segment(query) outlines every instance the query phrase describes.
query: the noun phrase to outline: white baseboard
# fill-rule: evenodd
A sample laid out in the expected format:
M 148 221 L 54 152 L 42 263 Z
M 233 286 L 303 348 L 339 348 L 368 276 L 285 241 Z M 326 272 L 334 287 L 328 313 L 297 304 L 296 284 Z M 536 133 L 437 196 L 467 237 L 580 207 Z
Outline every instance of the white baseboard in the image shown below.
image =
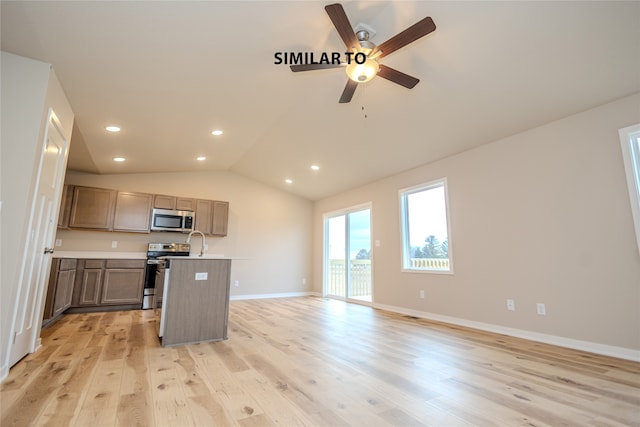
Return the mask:
M 397 313 L 471 328 L 525 339 L 593 353 L 633 361 L 640 362 L 640 350 L 626 348 L 573 339 L 507 327 L 437 314 L 381 304 L 373 303 L 372 307 Z

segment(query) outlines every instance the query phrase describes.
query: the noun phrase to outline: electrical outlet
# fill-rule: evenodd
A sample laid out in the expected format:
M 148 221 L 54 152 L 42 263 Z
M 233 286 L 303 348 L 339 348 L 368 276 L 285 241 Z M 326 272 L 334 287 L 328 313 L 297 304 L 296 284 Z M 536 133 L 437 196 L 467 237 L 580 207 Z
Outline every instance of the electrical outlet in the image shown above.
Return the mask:
M 239 280 L 235 280 L 234 282 L 234 286 L 237 287 L 239 287 Z
M 510 311 L 515 311 L 515 303 L 513 299 L 507 299 L 506 301 L 507 309 Z
M 117 248 L 118 246 L 118 241 L 112 241 L 111 243 L 111 247 L 113 248 Z
M 56 239 L 55 242 L 55 246 L 57 247 L 61 247 L 62 245 L 62 239 Z
M 208 244 L 205 243 L 204 246 L 204 250 L 207 251 L 208 249 Z
M 546 307 L 544 303 L 537 303 L 536 308 L 537 306 L 537 314 L 540 315 L 546 315 Z
M 425 297 L 425 292 L 424 290 L 420 290 L 419 293 L 419 297 L 422 299 L 426 298 Z

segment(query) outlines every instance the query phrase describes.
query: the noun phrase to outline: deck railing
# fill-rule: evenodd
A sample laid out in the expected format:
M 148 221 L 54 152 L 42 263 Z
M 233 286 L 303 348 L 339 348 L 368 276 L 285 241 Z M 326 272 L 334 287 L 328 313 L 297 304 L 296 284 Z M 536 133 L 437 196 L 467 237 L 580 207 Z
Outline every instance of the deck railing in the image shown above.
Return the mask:
M 411 258 L 411 267 L 419 269 L 424 268 L 422 269 L 439 270 L 443 270 L 448 271 L 450 266 L 449 259 L 429 258 Z
M 350 260 L 350 268 L 350 298 L 371 298 L 371 260 Z M 328 287 L 327 291 L 329 295 L 345 296 L 345 261 L 341 259 L 331 259 L 328 274 Z M 445 270 L 449 269 L 449 259 L 422 258 L 411 258 L 411 267 L 418 269 Z
M 350 260 L 350 293 L 349 297 L 371 297 L 371 260 Z M 341 296 L 345 296 L 345 261 L 333 259 L 330 261 L 329 272 L 328 294 Z

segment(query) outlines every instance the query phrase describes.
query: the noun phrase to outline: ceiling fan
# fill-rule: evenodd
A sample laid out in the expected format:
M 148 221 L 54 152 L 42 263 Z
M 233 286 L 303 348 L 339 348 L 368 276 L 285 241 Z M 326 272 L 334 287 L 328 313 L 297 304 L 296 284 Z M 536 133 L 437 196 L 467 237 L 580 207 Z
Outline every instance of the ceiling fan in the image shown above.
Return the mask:
M 326 11 L 333 24 L 348 49 L 348 56 L 351 60 L 346 67 L 346 71 L 349 78 L 338 103 L 346 103 L 350 102 L 358 84 L 367 82 L 377 75 L 390 81 L 410 89 L 414 87 L 420 80 L 380 63 L 377 60 L 432 32 L 437 28 L 431 17 L 426 17 L 378 46 L 369 41 L 369 33 L 365 30 L 361 30 L 355 33 L 341 4 L 337 3 L 325 6 Z M 344 67 L 344 63 L 337 64 L 333 63 L 314 63 L 310 64 L 291 65 L 290 69 L 295 72 Z

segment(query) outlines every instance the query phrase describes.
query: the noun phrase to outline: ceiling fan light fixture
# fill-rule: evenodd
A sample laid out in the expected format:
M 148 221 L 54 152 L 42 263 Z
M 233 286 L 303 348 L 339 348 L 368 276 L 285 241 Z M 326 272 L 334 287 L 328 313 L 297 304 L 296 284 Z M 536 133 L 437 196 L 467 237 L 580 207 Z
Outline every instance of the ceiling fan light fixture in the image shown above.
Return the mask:
M 370 81 L 378 73 L 379 69 L 379 65 L 377 61 L 373 59 L 367 58 L 362 64 L 352 61 L 346 68 L 346 73 L 349 78 L 354 81 L 358 83 L 364 83 Z

